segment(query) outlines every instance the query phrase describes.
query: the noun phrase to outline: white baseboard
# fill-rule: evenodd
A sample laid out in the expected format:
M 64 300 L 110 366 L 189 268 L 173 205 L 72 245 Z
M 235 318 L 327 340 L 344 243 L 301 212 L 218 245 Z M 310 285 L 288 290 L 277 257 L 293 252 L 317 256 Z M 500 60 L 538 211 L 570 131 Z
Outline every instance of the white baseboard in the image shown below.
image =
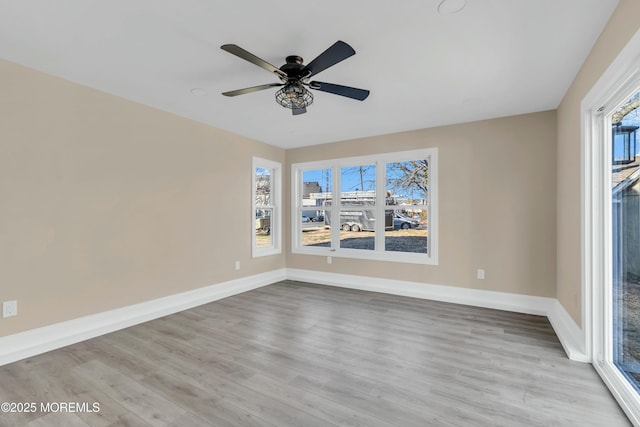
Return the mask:
M 586 339 L 582 330 L 577 324 L 558 300 L 554 300 L 554 304 L 547 316 L 567 355 L 571 360 L 589 363 L 593 360 L 587 351 L 586 346 Z
M 530 314 L 547 316 L 569 358 L 580 362 L 591 362 L 590 358 L 585 352 L 584 338 L 582 332 L 557 299 L 421 283 L 297 269 L 280 269 L 265 273 L 233 280 L 137 304 L 59 323 L 0 338 L 0 366 L 108 333 L 224 298 L 287 279 L 355 289 L 496 309 Z
M 269 272 L 233 280 L 149 301 L 71 320 L 15 334 L 0 338 L 0 366 L 108 333 L 171 314 L 234 295 L 271 284 L 286 278 L 286 269 L 280 269 Z
M 585 352 L 584 338 L 581 330 L 557 299 L 508 293 L 403 281 L 323 272 L 294 269 L 286 269 L 286 279 L 390 294 L 496 309 L 522 313 L 547 316 L 568 357 L 573 360 L 583 362 L 591 362 L 591 358 Z

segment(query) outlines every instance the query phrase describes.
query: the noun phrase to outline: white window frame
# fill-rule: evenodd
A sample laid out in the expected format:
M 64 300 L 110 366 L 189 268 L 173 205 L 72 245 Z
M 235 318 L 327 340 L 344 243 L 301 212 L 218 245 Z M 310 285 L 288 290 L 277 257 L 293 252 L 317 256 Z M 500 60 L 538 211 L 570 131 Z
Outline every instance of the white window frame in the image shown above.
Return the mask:
M 612 217 L 611 172 L 611 114 L 632 95 L 640 89 L 640 31 L 631 40 L 586 96 L 581 104 L 582 122 L 581 149 L 582 180 L 582 329 L 586 355 L 593 363 L 596 370 L 633 424 L 640 425 L 640 396 L 633 387 L 613 363 L 612 283 Z
M 300 254 L 352 258 L 371 260 L 438 265 L 438 151 L 436 147 L 407 151 L 327 160 L 292 164 L 291 169 L 291 241 L 292 253 Z M 405 252 L 385 251 L 384 246 L 385 232 L 384 221 L 377 221 L 375 233 L 375 250 L 348 249 L 340 248 L 340 227 L 331 227 L 331 247 L 319 247 L 303 246 L 301 241 L 302 229 L 302 210 L 303 172 L 309 170 L 332 169 L 332 189 L 331 224 L 340 224 L 340 216 L 339 202 L 340 198 L 340 168 L 372 164 L 376 166 L 376 218 L 384 218 L 385 212 L 389 207 L 383 202 L 386 198 L 386 164 L 393 162 L 412 161 L 410 160 L 429 159 L 429 204 L 425 207 L 428 211 L 428 250 L 426 254 Z
M 251 231 L 252 245 L 252 258 L 280 254 L 282 251 L 281 245 L 282 237 L 282 223 L 281 206 L 282 200 L 281 196 L 282 192 L 282 167 L 281 163 L 257 157 L 253 157 L 252 166 L 252 192 L 252 211 L 251 215 L 252 221 Z M 258 247 L 256 243 L 256 210 L 261 208 L 267 208 L 272 210 L 271 222 L 270 226 L 271 246 Z M 267 206 L 258 206 L 256 202 L 256 168 L 270 169 L 272 171 L 271 180 L 271 193 L 270 198 L 271 204 Z

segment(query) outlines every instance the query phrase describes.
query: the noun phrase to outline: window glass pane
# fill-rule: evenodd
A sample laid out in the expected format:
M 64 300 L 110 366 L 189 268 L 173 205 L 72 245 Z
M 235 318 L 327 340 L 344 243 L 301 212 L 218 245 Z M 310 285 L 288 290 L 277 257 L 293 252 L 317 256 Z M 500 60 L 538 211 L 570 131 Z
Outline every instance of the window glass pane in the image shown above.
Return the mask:
M 393 226 L 385 230 L 385 250 L 395 252 L 428 253 L 428 211 L 429 161 L 425 159 L 387 163 L 385 172 L 387 196 L 386 205 L 395 209 L 386 211 L 393 221 Z
M 362 198 L 369 198 L 373 200 L 375 199 L 376 180 L 376 167 L 374 164 L 349 167 L 343 167 L 340 171 L 340 184 L 342 197 L 351 199 Z
M 340 248 L 347 249 L 356 249 L 375 250 L 375 211 L 371 209 L 353 208 L 342 207 L 340 214 L 341 221 L 340 238 Z
M 272 175 L 273 177 L 272 169 L 267 169 L 258 167 L 255 171 L 256 175 L 255 179 L 256 185 L 256 206 L 266 206 L 271 205 L 272 181 Z
M 308 214 L 307 216 L 313 217 L 317 216 L 316 211 L 323 206 L 330 205 L 332 194 L 332 169 L 318 169 L 316 170 L 306 170 L 302 172 L 302 201 L 301 205 Z
M 306 170 L 302 172 L 302 196 L 300 217 L 301 225 L 300 229 L 302 246 L 310 246 L 331 247 L 330 219 L 331 211 L 326 208 L 331 206 L 332 196 L 332 170 L 329 168 L 324 169 Z
M 344 167 L 340 171 L 340 248 L 375 250 L 375 223 L 376 217 L 375 213 L 376 195 L 376 168 L 374 164 Z
M 429 168 L 427 159 L 409 161 L 388 163 L 386 165 L 386 178 L 387 204 L 402 205 L 428 205 L 428 186 Z
M 271 225 L 272 213 L 272 209 L 256 209 L 255 216 L 256 238 L 256 247 L 267 247 L 272 246 Z
M 425 209 L 413 209 L 411 210 L 385 210 L 386 218 L 392 220 L 392 227 L 385 227 L 385 250 L 395 252 L 428 253 L 427 231 L 428 217 L 428 211 Z
M 640 92 L 619 109 L 612 117 L 612 221 L 612 248 L 613 260 L 612 264 L 613 306 L 613 361 L 620 370 L 637 389 L 640 384 L 640 169 L 637 154 L 636 139 L 640 121 L 639 108 Z
M 320 210 L 314 211 L 315 216 L 302 215 L 302 226 L 300 229 L 302 246 L 329 247 L 331 246 L 331 231 L 328 224 L 331 213 L 331 211 L 327 209 Z

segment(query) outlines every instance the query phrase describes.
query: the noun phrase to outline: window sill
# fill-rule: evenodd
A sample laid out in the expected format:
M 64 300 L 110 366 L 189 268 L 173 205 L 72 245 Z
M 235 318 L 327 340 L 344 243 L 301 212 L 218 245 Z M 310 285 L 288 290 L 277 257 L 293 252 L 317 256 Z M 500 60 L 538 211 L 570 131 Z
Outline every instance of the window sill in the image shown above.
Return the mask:
M 322 256 L 329 256 L 337 258 L 364 259 L 364 260 L 394 262 L 427 265 L 438 265 L 437 257 L 428 254 L 401 252 L 392 252 L 374 251 L 354 249 L 337 249 L 333 250 L 329 248 L 312 248 L 306 247 L 304 248 L 294 248 L 291 253 L 296 254 Z
M 281 249 L 271 248 L 263 248 L 259 249 L 255 249 L 252 253 L 252 258 L 256 258 L 273 255 L 278 255 L 282 253 Z

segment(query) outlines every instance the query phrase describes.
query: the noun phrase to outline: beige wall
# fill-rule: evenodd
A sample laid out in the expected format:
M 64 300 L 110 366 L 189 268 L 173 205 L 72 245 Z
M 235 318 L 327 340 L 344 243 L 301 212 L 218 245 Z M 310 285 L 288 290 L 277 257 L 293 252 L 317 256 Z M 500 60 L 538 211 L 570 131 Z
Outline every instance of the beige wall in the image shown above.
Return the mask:
M 19 301 L 19 316 L 0 320 L 0 336 L 229 280 L 285 267 L 285 255 L 251 259 L 250 227 L 251 221 L 250 175 L 252 154 L 284 163 L 284 150 L 269 146 L 75 84 L 4 61 L 0 61 L 0 265 L 0 296 L 3 301 L 14 299 Z M 241 260 L 241 271 L 234 271 L 234 260 Z
M 556 194 L 556 119 L 555 110 L 539 113 L 394 134 L 310 147 L 287 150 L 287 172 L 292 163 L 431 147 L 438 147 L 439 165 L 439 265 L 434 266 L 337 258 L 329 266 L 324 257 L 291 254 L 288 235 L 287 267 L 410 281 L 539 296 L 555 297 Z M 486 270 L 486 280 L 475 279 L 478 267 Z
M 577 323 L 581 325 L 581 202 L 581 180 L 580 171 L 581 141 L 580 104 L 589 91 L 633 35 L 640 29 L 640 0 L 621 0 L 617 8 L 576 78 L 566 94 L 557 111 L 558 129 L 558 141 L 557 162 L 558 172 L 557 195 L 558 199 L 557 204 L 558 239 L 557 244 L 558 257 L 557 262 L 557 297 Z
M 631 36 L 640 28 L 640 1 L 623 0 L 557 110 L 553 111 L 388 135 L 285 151 L 0 60 L 0 300 L 19 300 L 19 316 L 0 321 L 0 336 L 286 266 L 291 267 L 558 298 L 575 320 L 580 323 L 581 250 L 580 221 L 580 102 Z M 440 263 L 430 266 L 336 258 L 330 266 L 324 258 L 290 254 L 250 259 L 250 168 L 252 155 L 287 162 L 284 175 L 288 182 L 290 163 L 429 147 L 439 146 L 440 176 Z M 486 281 L 476 280 L 476 268 L 486 269 Z M 234 271 L 234 260 L 241 260 L 242 270 Z M 290 248 L 290 236 L 285 235 L 285 246 Z M 285 196 L 287 221 L 290 203 Z

